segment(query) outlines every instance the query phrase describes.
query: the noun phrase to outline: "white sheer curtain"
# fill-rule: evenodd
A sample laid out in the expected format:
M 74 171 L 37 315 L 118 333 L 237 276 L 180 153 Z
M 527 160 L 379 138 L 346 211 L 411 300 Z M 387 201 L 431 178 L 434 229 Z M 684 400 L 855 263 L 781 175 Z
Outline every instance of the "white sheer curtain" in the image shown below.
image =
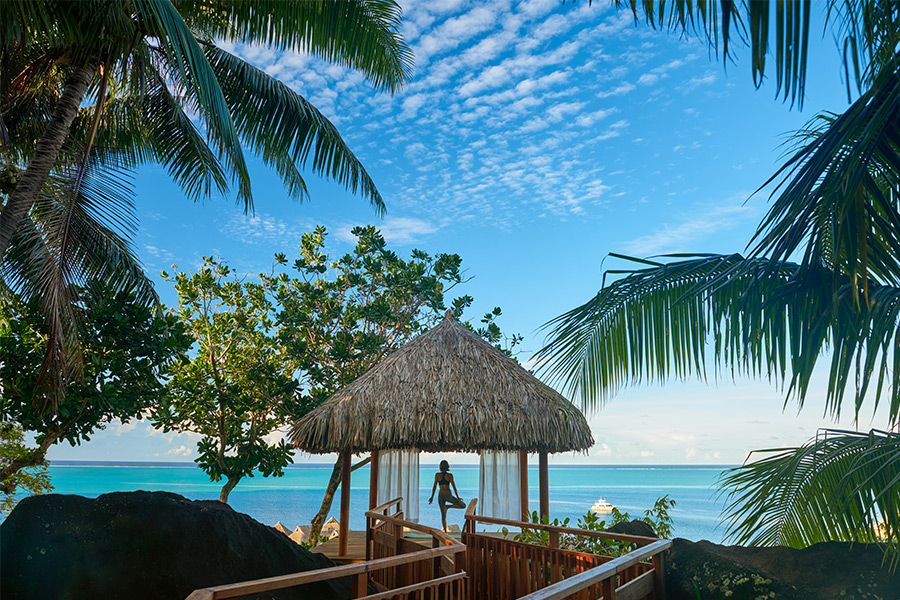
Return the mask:
M 518 452 L 489 451 L 484 449 L 480 454 L 479 513 L 483 516 L 515 520 L 521 520 L 521 501 L 520 478 L 520 457 Z
M 406 519 L 413 522 L 418 522 L 419 518 L 419 452 L 415 450 L 391 450 L 379 452 L 377 504 L 381 504 L 398 497 L 403 497 L 400 507 Z

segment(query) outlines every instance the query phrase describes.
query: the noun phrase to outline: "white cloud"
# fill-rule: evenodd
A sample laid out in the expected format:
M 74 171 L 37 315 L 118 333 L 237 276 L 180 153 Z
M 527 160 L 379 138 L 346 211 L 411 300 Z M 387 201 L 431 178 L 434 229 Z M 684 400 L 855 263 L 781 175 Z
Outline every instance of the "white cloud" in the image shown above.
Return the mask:
M 608 90 L 603 91 L 598 93 L 597 96 L 600 98 L 605 98 L 615 96 L 623 95 L 628 93 L 636 89 L 636 85 L 626 82 L 624 82 Z
M 137 427 L 138 421 L 137 419 L 132 419 L 126 423 L 119 421 L 114 422 L 109 428 L 113 431 L 116 436 L 120 436 L 128 433 L 132 431 Z
M 496 12 L 489 7 L 477 7 L 462 15 L 448 19 L 431 32 L 421 37 L 418 43 L 413 48 L 417 63 L 420 67 L 426 64 L 431 57 L 456 47 L 465 41 L 493 27 L 496 23 Z
M 388 217 L 381 223 L 375 225 L 389 244 L 408 245 L 416 243 L 425 237 L 438 231 L 439 227 L 427 221 L 421 219 L 408 217 Z M 336 227 L 335 234 L 337 238 L 347 243 L 356 244 L 357 238 L 351 233 L 353 226 Z
M 693 218 L 671 225 L 666 225 L 650 234 L 641 236 L 622 245 L 626 253 L 644 257 L 655 255 L 696 249 L 700 241 L 708 236 L 733 227 L 756 216 L 756 210 L 750 206 L 732 204 L 723 206 L 703 207 L 699 210 L 692 212 Z
M 598 446 L 594 446 L 597 448 L 592 454 L 594 456 L 599 456 L 608 457 L 612 455 L 612 451 L 610 447 L 607 443 L 602 443 Z
M 640 452 L 640 456 L 644 458 L 651 457 L 655 456 L 655 452 L 651 450 L 644 450 Z
M 298 221 L 292 222 L 264 213 L 259 213 L 255 215 L 233 214 L 221 228 L 226 234 L 240 243 L 245 244 L 263 245 L 279 249 L 294 247 L 299 243 L 303 233 L 311 229 L 315 225 Z
M 704 75 L 691 78 L 680 86 L 678 89 L 683 93 L 688 93 L 703 85 L 708 85 L 714 83 L 719 78 L 716 72 L 712 70 L 708 70 Z
M 696 457 L 697 453 L 697 449 L 692 447 L 690 447 L 685 449 L 685 458 L 688 459 L 692 459 Z
M 182 457 L 188 457 L 194 454 L 194 448 L 184 445 L 169 450 L 164 454 Z

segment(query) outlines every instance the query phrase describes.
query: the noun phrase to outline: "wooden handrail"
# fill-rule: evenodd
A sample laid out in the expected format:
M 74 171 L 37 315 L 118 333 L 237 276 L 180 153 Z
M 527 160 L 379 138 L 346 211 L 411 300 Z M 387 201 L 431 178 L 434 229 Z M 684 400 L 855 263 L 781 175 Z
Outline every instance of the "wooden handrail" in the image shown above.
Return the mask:
M 366 596 L 359 600 L 384 600 L 418 591 L 422 591 L 431 588 L 447 583 L 467 578 L 466 572 L 461 572 L 419 583 L 402 587 Z
M 523 529 L 534 529 L 557 533 L 576 535 L 587 537 L 603 538 L 632 543 L 642 546 L 657 542 L 658 538 L 589 530 L 556 526 L 538 523 L 533 523 L 521 521 L 514 521 L 483 516 L 471 515 L 467 512 L 466 519 L 478 522 L 502 525 Z
M 399 504 L 403 499 L 402 497 L 398 497 L 383 504 L 378 506 L 371 509 L 367 512 L 378 512 L 380 513 L 390 508 L 391 506 Z
M 465 515 L 466 518 L 475 517 L 475 509 L 477 502 L 477 498 L 473 498 L 469 503 Z
M 672 546 L 671 540 L 657 540 L 652 543 L 623 556 L 607 562 L 599 566 L 574 575 L 521 598 L 517 600 L 563 600 L 580 591 L 610 578 L 642 561 L 666 550 Z
M 378 520 L 403 526 L 403 527 L 431 535 L 440 540 L 446 545 L 463 545 L 459 540 L 440 530 L 408 521 L 392 516 L 378 514 L 373 511 L 369 511 L 365 515 L 374 520 Z
M 456 554 L 464 551 L 466 546 L 459 544 L 455 546 L 442 546 L 364 562 L 320 569 L 285 575 L 211 587 L 194 591 L 187 600 L 199 600 L 203 599 L 216 600 L 235 597 L 327 580 L 368 573 L 395 566 Z

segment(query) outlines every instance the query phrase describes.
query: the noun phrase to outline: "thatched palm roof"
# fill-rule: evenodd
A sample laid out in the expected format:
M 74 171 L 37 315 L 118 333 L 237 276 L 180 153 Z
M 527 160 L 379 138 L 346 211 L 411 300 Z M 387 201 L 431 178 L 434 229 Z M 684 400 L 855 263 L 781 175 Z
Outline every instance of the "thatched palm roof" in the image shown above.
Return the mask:
M 570 402 L 484 340 L 458 323 L 448 310 L 447 315 L 439 325 L 412 340 L 362 375 L 298 421 L 291 430 L 290 438 L 298 448 L 313 453 L 416 448 L 423 451 L 474 451 L 484 449 L 558 452 L 587 449 L 594 443 L 584 415 Z

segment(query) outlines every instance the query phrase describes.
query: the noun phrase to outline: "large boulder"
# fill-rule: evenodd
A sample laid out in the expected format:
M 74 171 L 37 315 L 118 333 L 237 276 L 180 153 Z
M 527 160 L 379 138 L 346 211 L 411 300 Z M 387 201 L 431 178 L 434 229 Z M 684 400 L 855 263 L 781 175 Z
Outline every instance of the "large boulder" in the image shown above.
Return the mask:
M 718 545 L 707 541 L 693 542 L 677 538 L 666 558 L 666 586 L 669 600 L 789 600 L 900 600 L 900 571 L 890 569 L 884 558 L 884 550 L 874 545 L 854 544 L 835 542 L 820 543 L 804 549 L 777 547 L 756 548 Z
M 333 566 L 333 562 L 323 556 L 310 553 L 284 535 L 217 501 L 193 501 L 168 492 L 105 493 L 94 500 L 74 495 L 35 496 L 22 500 L 0 527 L 0 595 L 5 600 L 22 600 L 122 598 L 156 600 L 184 600 L 194 589 Z M 261 596 L 265 598 L 324 599 L 349 598 L 349 580 L 311 584 Z
M 607 532 L 655 538 L 658 537 L 653 527 L 649 524 L 638 519 L 635 519 L 629 522 L 621 522 L 612 526 L 607 529 Z

